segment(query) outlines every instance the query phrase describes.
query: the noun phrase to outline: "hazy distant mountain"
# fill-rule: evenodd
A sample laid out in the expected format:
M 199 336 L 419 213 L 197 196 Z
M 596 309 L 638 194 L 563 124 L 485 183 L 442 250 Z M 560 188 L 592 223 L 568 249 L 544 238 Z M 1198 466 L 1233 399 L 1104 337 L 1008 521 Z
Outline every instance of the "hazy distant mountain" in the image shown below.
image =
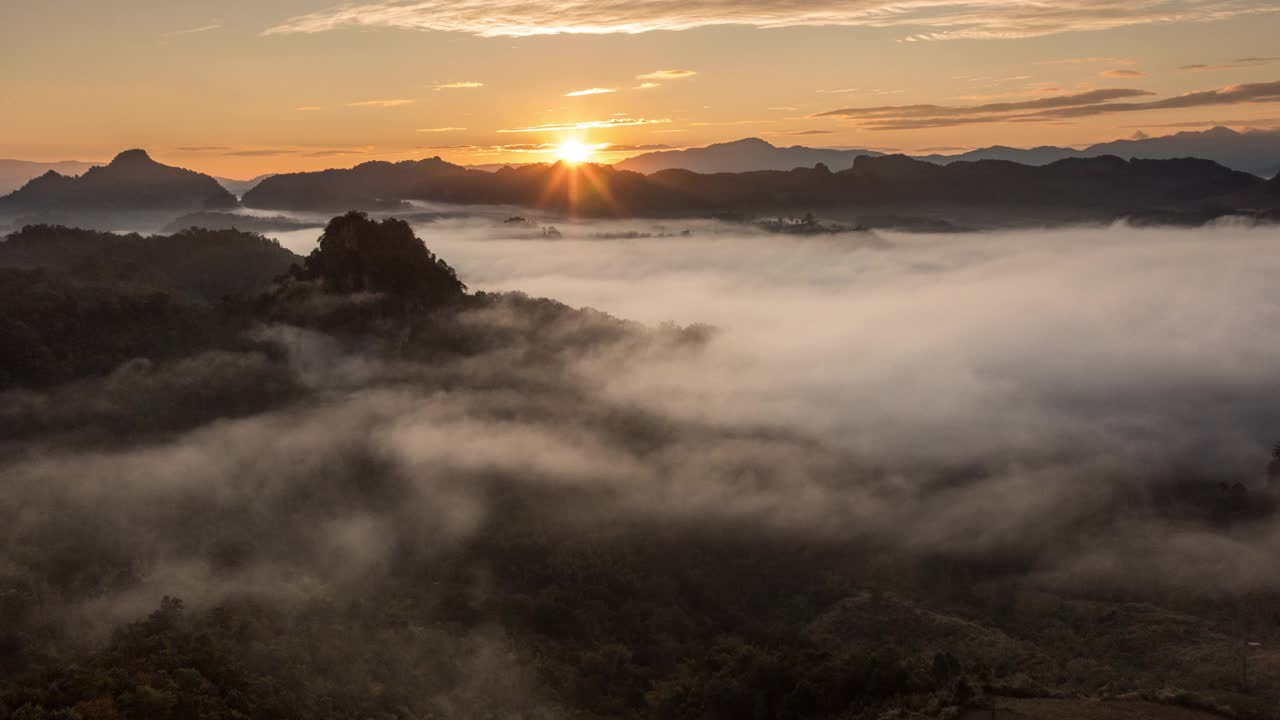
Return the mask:
M 37 162 L 18 160 L 0 159 L 0 196 L 10 193 L 20 188 L 32 179 L 52 170 L 63 175 L 79 175 L 98 164 L 75 161 Z
M 937 164 L 946 164 L 958 161 L 1000 160 L 1030 165 L 1045 165 L 1068 158 L 1089 156 L 1082 151 L 1072 148 L 1052 146 L 1040 146 L 1033 148 L 1016 148 L 1004 146 L 992 146 L 952 155 L 935 154 L 914 156 L 916 159 Z
M 1196 157 L 1214 160 L 1222 165 L 1270 179 L 1280 170 L 1280 130 L 1238 132 L 1222 126 L 1200 132 L 1182 132 L 1169 136 L 1122 140 L 1091 146 L 1083 152 L 1088 155 L 1113 154 L 1123 157 L 1136 157 L 1150 159 L 1164 159 L 1180 157 Z
M 741 140 L 682 150 L 658 151 L 635 156 L 614 164 L 615 168 L 648 174 L 669 169 L 681 169 L 701 173 L 734 172 L 749 172 L 763 170 L 789 170 L 799 167 L 812 167 L 821 162 L 834 170 L 847 169 L 858 156 L 880 156 L 884 153 L 859 149 L 828 149 L 799 146 L 778 147 L 758 138 L 747 138 Z
M 702 174 L 684 170 L 666 170 L 647 175 L 602 165 L 530 165 L 491 172 L 471 170 L 437 159 L 396 163 L 370 162 L 351 169 L 275 176 L 245 195 L 244 202 L 249 207 L 284 210 L 320 210 L 347 207 L 394 207 L 406 200 L 476 204 L 516 205 L 589 217 L 759 216 L 817 211 L 857 217 L 940 218 L 971 226 L 1029 222 L 1072 222 L 1115 219 L 1141 212 L 1153 213 L 1171 209 L 1206 208 L 1195 216 L 1215 217 L 1230 212 L 1237 201 L 1267 185 L 1262 179 L 1202 159 L 1127 161 L 1113 156 L 1089 159 L 1073 158 L 1038 167 L 1004 161 L 956 162 L 940 165 L 898 155 L 856 158 L 849 169 L 834 172 L 825 166 L 784 171 Z M 1240 207 L 1260 207 L 1255 199 Z
M 1240 132 L 1224 127 L 1216 127 L 1210 130 L 1181 132 L 1168 136 L 1126 139 L 1097 144 L 1081 150 L 1051 146 L 1023 149 L 994 146 L 951 156 L 941 155 L 918 156 L 923 160 L 938 163 L 992 159 L 1008 160 L 1033 165 L 1042 165 L 1072 157 L 1097 157 L 1105 155 L 1144 159 L 1168 159 L 1192 157 L 1212 160 L 1227 167 L 1268 178 L 1280 171 L 1280 130 Z
M 1238 132 L 1222 126 L 1210 130 L 1181 132 L 1169 136 L 1121 140 L 1094 145 L 1084 149 L 1054 146 L 1027 148 L 992 146 L 952 155 L 936 154 L 913 156 L 920 160 L 941 165 L 961 161 L 1000 160 L 1032 165 L 1045 165 L 1065 159 L 1114 155 L 1125 158 L 1153 159 L 1198 158 L 1212 160 L 1227 167 L 1268 178 L 1280 171 L 1280 130 Z M 756 137 L 738 141 L 682 150 L 647 153 L 616 163 L 615 167 L 648 174 L 665 169 L 685 169 L 697 172 L 746 172 L 760 170 L 787 170 L 797 167 L 811 167 L 820 161 L 834 170 L 845 169 L 858 155 L 879 156 L 883 154 L 874 151 L 812 148 L 797 146 L 782 149 Z
M 91 168 L 79 177 L 69 177 L 51 170 L 32 180 L 17 191 L 0 199 L 0 215 L 27 217 L 43 221 L 90 216 L 150 213 L 176 213 L 236 207 L 237 199 L 209 176 L 155 162 L 142 150 L 130 150 L 121 153 L 106 166 Z
M 273 174 L 263 174 L 248 180 L 239 180 L 214 176 L 214 179 L 223 187 L 238 198 L 256 186 L 263 180 L 273 176 Z

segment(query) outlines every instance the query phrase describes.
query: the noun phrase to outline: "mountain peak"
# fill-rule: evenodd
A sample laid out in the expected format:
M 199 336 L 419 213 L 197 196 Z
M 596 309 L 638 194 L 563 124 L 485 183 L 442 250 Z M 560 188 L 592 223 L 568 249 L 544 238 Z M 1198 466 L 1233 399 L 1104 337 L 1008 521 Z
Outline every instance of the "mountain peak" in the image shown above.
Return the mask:
M 745 147 L 749 146 L 762 147 L 774 147 L 772 144 L 758 137 L 749 137 L 733 141 L 717 144 L 723 147 Z
M 154 164 L 155 162 L 144 149 L 130 149 L 120 153 L 111 161 L 110 166 Z

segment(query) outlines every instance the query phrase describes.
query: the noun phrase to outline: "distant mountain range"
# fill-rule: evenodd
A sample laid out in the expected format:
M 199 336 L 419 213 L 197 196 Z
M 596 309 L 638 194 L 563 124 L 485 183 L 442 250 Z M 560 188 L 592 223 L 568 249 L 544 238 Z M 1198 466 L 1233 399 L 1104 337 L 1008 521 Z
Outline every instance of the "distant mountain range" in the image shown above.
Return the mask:
M 79 175 L 98 164 L 76 161 L 39 162 L 5 159 L 0 159 L 0 196 L 11 193 L 20 188 L 32 179 L 51 171 L 70 176 Z
M 14 192 L 31 180 L 52 170 L 63 176 L 78 176 L 92 168 L 101 166 L 103 163 L 72 161 L 40 162 L 5 159 L 0 159 L 0 196 Z M 272 174 L 264 174 L 248 180 L 240 180 L 215 176 L 215 180 L 231 193 L 238 197 Z
M 246 180 L 239 180 L 215 176 L 214 179 L 228 191 L 238 198 L 257 185 L 263 180 L 273 176 L 273 174 L 265 174 Z
M 614 164 L 615 168 L 647 174 L 670 169 L 680 169 L 700 173 L 734 173 L 767 170 L 789 170 L 799 167 L 813 167 L 821 162 L 834 170 L 847 169 L 856 157 L 863 156 L 879 157 L 885 153 L 859 149 L 828 149 L 799 146 L 779 147 L 758 138 L 746 138 L 737 141 L 715 144 L 706 147 L 652 152 L 632 157 Z
M 67 176 L 51 170 L 27 183 L 17 191 L 0 198 L 0 215 L 18 219 L 22 222 L 52 222 L 67 223 L 92 222 L 96 225 L 122 220 L 127 215 L 163 214 L 169 216 L 197 211 L 235 208 L 238 200 L 209 175 L 156 163 L 144 150 L 129 150 L 119 154 L 107 166 L 91 167 L 79 176 Z
M 1072 222 L 1115 219 L 1142 212 L 1156 219 L 1184 217 L 1191 209 L 1198 220 L 1245 208 L 1274 208 L 1280 197 L 1269 190 L 1273 183 L 1204 159 L 1125 160 L 1118 157 L 1070 158 L 1039 167 L 997 160 L 937 164 L 898 155 L 854 158 L 849 169 L 834 172 L 827 166 L 741 173 L 700 174 L 686 170 L 667 170 L 645 175 L 608 166 L 525 165 L 491 173 L 459 167 L 437 158 L 396 163 L 369 162 L 351 169 L 281 175 L 267 179 L 242 198 L 246 207 L 298 211 L 320 211 L 341 208 L 392 209 L 405 200 L 469 204 L 513 205 L 590 217 L 755 216 L 809 211 L 960 217 L 969 223 L 1002 224 L 1011 219 L 1024 222 Z
M 1191 157 L 1212 160 L 1227 167 L 1267 178 L 1280 174 L 1280 130 L 1238 132 L 1222 126 L 1199 132 L 1181 132 L 1167 136 L 1121 140 L 1094 145 L 1084 149 L 1050 146 L 1023 149 L 1001 146 L 993 146 L 954 155 L 934 154 L 914 157 L 934 164 L 947 164 L 958 161 L 1003 160 L 1030 165 L 1044 165 L 1064 159 L 1109 156 L 1144 159 L 1171 159 Z M 616 163 L 614 167 L 646 174 L 668 169 L 685 169 L 703 173 L 784 170 L 823 163 L 833 170 L 846 169 L 857 156 L 880 156 L 885 153 L 862 149 L 827 149 L 798 146 L 778 147 L 758 138 L 746 139 L 696 148 L 646 153 Z
M 331 212 L 355 209 L 402 213 L 414 210 L 409 201 L 478 205 L 508 205 L 582 217 L 714 217 L 743 219 L 820 212 L 828 217 L 884 227 L 946 228 L 1107 221 L 1128 217 L 1152 223 L 1200 223 L 1221 215 L 1245 213 L 1271 220 L 1280 214 L 1280 178 L 1267 181 L 1204 159 L 1127 160 L 1114 156 L 1067 158 L 1042 166 L 999 160 L 953 161 L 944 165 L 901 155 L 855 156 L 843 171 L 820 162 L 811 168 L 711 174 L 669 169 L 646 175 L 605 165 L 536 164 L 487 172 L 457 166 L 438 158 L 392 163 L 377 160 L 346 169 L 276 175 L 263 180 L 238 200 L 211 176 L 154 162 L 143 150 L 130 150 L 76 178 L 50 171 L 0 200 L 0 219 L 14 226 L 36 223 L 74 224 L 101 229 L 139 229 L 200 224 L 263 230 L 292 226 L 285 217 L 262 218 L 260 223 L 224 212 L 243 206 L 276 211 Z

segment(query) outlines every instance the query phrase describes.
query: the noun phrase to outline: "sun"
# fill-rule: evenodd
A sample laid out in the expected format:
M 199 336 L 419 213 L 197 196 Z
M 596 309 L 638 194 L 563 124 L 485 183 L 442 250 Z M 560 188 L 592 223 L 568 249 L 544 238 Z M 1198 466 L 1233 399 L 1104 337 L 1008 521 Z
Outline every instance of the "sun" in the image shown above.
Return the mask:
M 574 165 L 585 162 L 590 159 L 593 149 L 580 141 L 573 139 L 562 141 L 556 151 L 556 158 L 568 164 Z

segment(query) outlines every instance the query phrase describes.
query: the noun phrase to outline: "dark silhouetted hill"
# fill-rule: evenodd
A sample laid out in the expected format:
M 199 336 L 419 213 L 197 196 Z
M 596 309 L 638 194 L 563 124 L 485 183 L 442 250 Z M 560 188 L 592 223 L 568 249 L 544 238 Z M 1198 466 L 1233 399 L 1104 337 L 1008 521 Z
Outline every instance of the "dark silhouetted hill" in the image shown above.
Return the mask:
M 64 176 L 73 176 L 82 174 L 100 163 L 94 163 L 75 161 L 40 162 L 6 159 L 0 159 L 0 196 L 14 192 L 31 180 L 52 170 Z
M 943 209 L 995 223 L 1008 216 L 1033 221 L 1109 220 L 1146 210 L 1205 205 L 1230 209 L 1235 200 L 1265 182 L 1206 160 L 1124 160 L 1118 157 L 1074 158 L 1039 167 L 1003 161 L 958 162 L 941 165 L 896 155 L 856 158 L 851 167 L 836 173 L 824 165 L 787 171 L 704 174 L 683 170 L 666 170 L 648 175 L 597 165 L 533 165 L 504 169 L 494 173 L 467 170 L 438 159 L 405 163 L 368 163 L 352 169 L 275 176 L 244 197 L 246 206 L 287 210 L 315 210 L 330 202 L 336 207 L 374 204 L 395 205 L 406 200 L 524 206 L 588 217 L 663 217 L 723 215 L 752 216 L 810 211 L 928 213 Z
M 471 171 L 436 158 L 394 163 L 382 161 L 367 162 L 350 169 L 332 169 L 316 172 L 281 174 L 266 178 L 243 196 L 244 205 L 251 207 L 326 211 L 336 209 L 352 209 L 369 210 L 394 208 L 404 199 L 431 196 L 447 196 L 453 183 L 469 174 L 488 175 L 479 171 Z
M 652 152 L 632 157 L 614 164 L 619 169 L 648 174 L 670 169 L 682 169 L 700 173 L 747 172 L 763 170 L 788 170 L 799 167 L 812 167 L 820 163 L 835 169 L 848 168 L 856 156 L 878 156 L 884 153 L 859 149 L 830 149 L 799 146 L 779 147 L 758 138 L 747 138 L 741 140 L 710 145 L 706 147 Z
M 57 220 L 78 215 L 146 213 L 177 213 L 236 207 L 237 199 L 210 176 L 154 162 L 144 150 L 130 150 L 121 153 L 106 166 L 91 168 L 79 177 L 70 177 L 51 171 L 32 180 L 17 191 L 0 199 L 0 215 Z

